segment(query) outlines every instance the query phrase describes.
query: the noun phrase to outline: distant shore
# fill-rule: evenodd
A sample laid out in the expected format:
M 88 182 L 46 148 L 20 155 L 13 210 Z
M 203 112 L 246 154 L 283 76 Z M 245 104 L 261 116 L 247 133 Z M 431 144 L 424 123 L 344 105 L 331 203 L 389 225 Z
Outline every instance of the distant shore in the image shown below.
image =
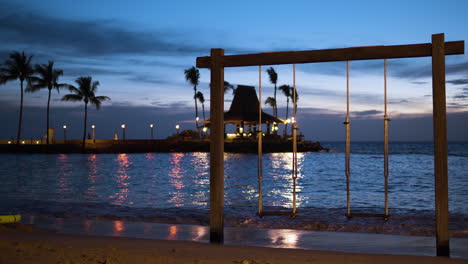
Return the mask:
M 21 141 L 25 143 L 17 145 L 12 142 L 4 141 L 0 142 L 0 153 L 13 153 L 17 152 L 22 153 L 136 153 L 159 152 L 210 152 L 210 140 L 176 140 L 172 139 L 170 140 L 86 140 L 86 147 L 83 148 L 80 140 L 57 141 L 56 143 L 47 145 L 33 140 Z M 257 149 L 258 145 L 256 141 L 241 141 L 237 142 L 225 142 L 225 152 L 236 153 L 257 153 Z M 292 152 L 292 141 L 265 141 L 262 146 L 264 153 L 283 152 Z M 328 149 L 322 147 L 320 142 L 304 141 L 298 142 L 298 152 L 311 152 L 328 151 Z

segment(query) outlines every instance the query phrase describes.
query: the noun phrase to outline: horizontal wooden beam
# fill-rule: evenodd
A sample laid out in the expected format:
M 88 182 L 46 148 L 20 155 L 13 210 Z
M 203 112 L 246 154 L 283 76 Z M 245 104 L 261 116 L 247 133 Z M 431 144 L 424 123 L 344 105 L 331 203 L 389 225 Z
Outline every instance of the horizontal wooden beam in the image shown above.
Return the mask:
M 400 45 L 388 46 L 377 46 L 355 47 L 336 49 L 315 50 L 303 51 L 287 51 L 263 53 L 238 55 L 230 55 L 221 57 L 220 63 L 224 67 L 238 67 L 245 66 L 268 65 L 293 64 L 324 62 L 362 60 L 389 59 L 419 57 L 428 57 L 432 56 L 432 43 L 425 43 L 423 44 Z M 464 54 L 464 41 L 453 41 L 449 42 L 445 42 L 445 55 L 449 55 Z M 211 64 L 211 57 L 197 57 L 196 64 L 197 68 L 210 68 Z

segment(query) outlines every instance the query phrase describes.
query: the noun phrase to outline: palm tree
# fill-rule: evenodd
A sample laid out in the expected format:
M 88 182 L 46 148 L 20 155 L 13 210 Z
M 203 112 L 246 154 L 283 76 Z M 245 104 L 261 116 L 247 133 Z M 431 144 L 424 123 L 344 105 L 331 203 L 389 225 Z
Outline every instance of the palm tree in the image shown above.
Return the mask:
M 22 123 L 23 101 L 24 92 L 23 85 L 25 79 L 29 85 L 30 79 L 34 72 L 33 68 L 31 64 L 31 60 L 33 56 L 26 56 L 24 52 L 20 53 L 15 51 L 9 54 L 9 59 L 4 62 L 4 67 L 0 68 L 0 85 L 10 81 L 13 81 L 19 79 L 20 83 L 20 88 L 21 92 L 20 103 L 19 120 L 17 136 L 17 144 L 19 144 L 21 136 Z
M 270 105 L 272 108 L 273 109 L 273 113 L 275 113 L 276 104 L 276 100 L 272 97 L 268 97 L 265 101 L 265 105 Z M 270 123 L 267 123 L 267 131 L 269 135 L 270 133 Z M 276 131 L 273 132 L 276 134 Z
M 196 97 L 201 104 L 202 104 L 203 118 L 204 122 L 206 121 L 205 116 L 205 112 L 204 103 L 205 101 L 204 96 L 202 92 L 198 91 L 196 95 Z
M 225 81 L 224 82 L 224 94 L 225 92 L 225 95 L 228 90 L 232 90 L 234 94 L 234 89 L 235 91 L 233 84 L 232 86 L 229 82 Z
M 191 82 L 189 83 L 193 85 L 194 93 L 195 109 L 196 123 L 196 127 L 198 131 L 198 119 L 197 121 L 198 114 L 197 97 L 196 99 L 197 91 L 197 85 L 198 87 L 200 77 L 199 70 L 193 66 L 191 68 L 187 69 L 185 69 L 184 74 L 185 72 L 185 77 L 186 81 Z
M 278 88 L 278 89 L 282 91 L 285 96 L 287 100 L 286 116 L 285 118 L 287 121 L 288 117 L 289 103 L 289 98 L 292 97 L 293 89 L 291 86 L 287 85 L 283 85 Z M 285 123 L 283 135 L 286 136 L 287 126 L 288 123 Z
M 269 76 L 270 80 L 271 83 L 274 84 L 274 95 L 273 99 L 274 99 L 276 103 L 276 99 L 277 85 L 278 76 L 276 72 L 273 67 L 271 67 L 267 69 L 267 72 Z M 276 118 L 277 118 L 278 115 L 277 110 L 277 106 L 275 103 L 275 106 L 273 108 L 273 112 Z
M 40 76 L 35 78 L 35 76 L 31 78 L 31 85 L 25 90 L 28 92 L 35 92 L 45 88 L 49 89 L 48 90 L 47 113 L 46 129 L 47 139 L 47 144 L 51 143 L 50 142 L 48 133 L 50 124 L 49 121 L 50 104 L 51 94 L 52 89 L 55 88 L 58 93 L 60 88 L 66 87 L 66 84 L 59 84 L 58 80 L 61 75 L 63 75 L 63 71 L 60 69 L 54 69 L 54 62 L 49 60 L 48 64 L 41 64 L 35 66 L 35 72 Z
M 269 97 L 265 100 L 264 104 L 267 105 L 271 106 L 273 110 L 273 112 L 275 112 L 276 102 L 276 101 L 273 97 Z
M 85 146 L 86 133 L 87 123 L 87 110 L 88 102 L 95 106 L 97 110 L 99 110 L 102 102 L 106 100 L 110 100 L 110 98 L 106 96 L 96 96 L 95 94 L 100 83 L 97 81 L 92 82 L 92 77 L 78 77 L 75 81 L 78 85 L 78 89 L 72 85 L 68 85 L 68 88 L 72 94 L 68 94 L 63 96 L 61 100 L 64 101 L 71 101 L 75 102 L 80 101 L 84 101 L 85 105 L 84 129 L 83 134 L 83 143 L 82 141 L 83 149 Z

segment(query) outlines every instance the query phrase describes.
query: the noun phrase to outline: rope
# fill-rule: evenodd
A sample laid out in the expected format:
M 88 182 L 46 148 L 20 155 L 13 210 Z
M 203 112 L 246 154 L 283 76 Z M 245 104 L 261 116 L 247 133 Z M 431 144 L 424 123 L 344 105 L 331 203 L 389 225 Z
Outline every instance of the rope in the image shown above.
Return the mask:
M 389 172 L 388 151 L 388 125 L 389 119 L 387 113 L 387 61 L 385 58 L 384 63 L 384 172 L 385 204 L 385 219 L 389 218 L 388 217 L 388 182 Z
M 258 135 L 258 183 L 259 187 L 258 202 L 258 215 L 262 217 L 263 209 L 263 204 L 262 200 L 263 196 L 262 187 L 262 178 L 263 180 L 262 171 L 263 166 L 262 159 L 262 135 L 263 137 L 262 128 L 262 89 L 261 84 L 262 86 L 261 71 L 261 65 L 259 65 L 259 118 L 258 131 L 257 129 Z
M 350 193 L 350 138 L 350 110 L 349 87 L 349 61 L 347 61 L 346 64 L 346 78 L 347 100 L 347 107 L 346 118 L 344 123 L 346 127 L 346 142 L 345 165 L 346 185 L 347 197 L 347 209 L 346 216 L 349 217 L 351 216 Z
M 292 173 L 293 183 L 293 207 L 292 216 L 296 216 L 297 211 L 296 204 L 296 196 L 297 174 L 297 134 L 296 113 L 297 108 L 296 91 L 296 66 L 297 65 L 293 64 L 293 120 L 292 124 L 293 148 L 293 169 Z

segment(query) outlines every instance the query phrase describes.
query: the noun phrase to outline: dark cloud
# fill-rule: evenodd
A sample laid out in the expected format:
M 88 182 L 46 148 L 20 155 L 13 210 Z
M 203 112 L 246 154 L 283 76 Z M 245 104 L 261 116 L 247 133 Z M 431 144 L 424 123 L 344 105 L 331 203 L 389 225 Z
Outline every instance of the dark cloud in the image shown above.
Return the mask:
M 383 111 L 377 110 L 367 110 L 363 111 L 356 111 L 352 112 L 353 115 L 358 116 L 363 116 L 374 115 L 383 113 Z
M 461 85 L 468 84 L 468 79 L 455 79 L 451 80 L 445 82 L 448 83 L 455 85 Z
M 115 55 L 141 54 L 162 55 L 174 55 L 202 53 L 206 53 L 207 49 L 190 45 L 186 43 L 170 42 L 164 39 L 161 32 L 149 33 L 151 32 L 136 32 L 122 27 L 113 21 L 76 21 L 60 19 L 37 14 L 20 12 L 9 13 L 0 15 L 0 32 L 2 35 L 3 45 L 8 44 L 12 45 L 20 43 L 32 43 L 36 46 L 48 49 L 54 49 L 62 53 L 74 54 L 76 56 L 92 56 Z
M 419 81 L 414 81 L 410 83 L 421 85 L 426 84 L 429 82 Z
M 416 64 L 408 64 L 396 70 L 394 76 L 402 78 L 407 78 L 411 79 L 431 77 L 432 75 L 432 64 L 422 64 L 418 63 Z M 468 71 L 468 62 L 463 62 L 459 63 L 446 63 L 446 75 L 452 75 L 456 74 L 465 73 Z M 446 81 L 449 83 L 451 81 Z
M 403 99 L 399 101 L 389 101 L 388 104 L 408 104 L 409 102 L 409 100 Z
M 2 37 L 2 46 L 15 48 L 22 47 L 28 47 L 35 50 L 42 49 L 55 56 L 60 55 L 76 57 L 85 56 L 89 57 L 98 56 L 131 55 L 170 56 L 182 56 L 186 55 L 195 56 L 208 55 L 211 47 L 206 44 L 201 44 L 190 41 L 191 37 L 188 32 L 168 30 L 137 30 L 136 26 L 113 20 L 94 20 L 82 21 L 59 18 L 35 12 L 13 4 L 4 4 L 0 10 L 0 33 Z M 226 47 L 226 49 L 236 53 L 245 53 L 245 49 L 234 47 Z
M 126 79 L 133 82 L 138 82 L 150 84 L 162 84 L 173 83 L 166 80 L 155 77 L 148 75 L 137 74 L 133 76 Z

